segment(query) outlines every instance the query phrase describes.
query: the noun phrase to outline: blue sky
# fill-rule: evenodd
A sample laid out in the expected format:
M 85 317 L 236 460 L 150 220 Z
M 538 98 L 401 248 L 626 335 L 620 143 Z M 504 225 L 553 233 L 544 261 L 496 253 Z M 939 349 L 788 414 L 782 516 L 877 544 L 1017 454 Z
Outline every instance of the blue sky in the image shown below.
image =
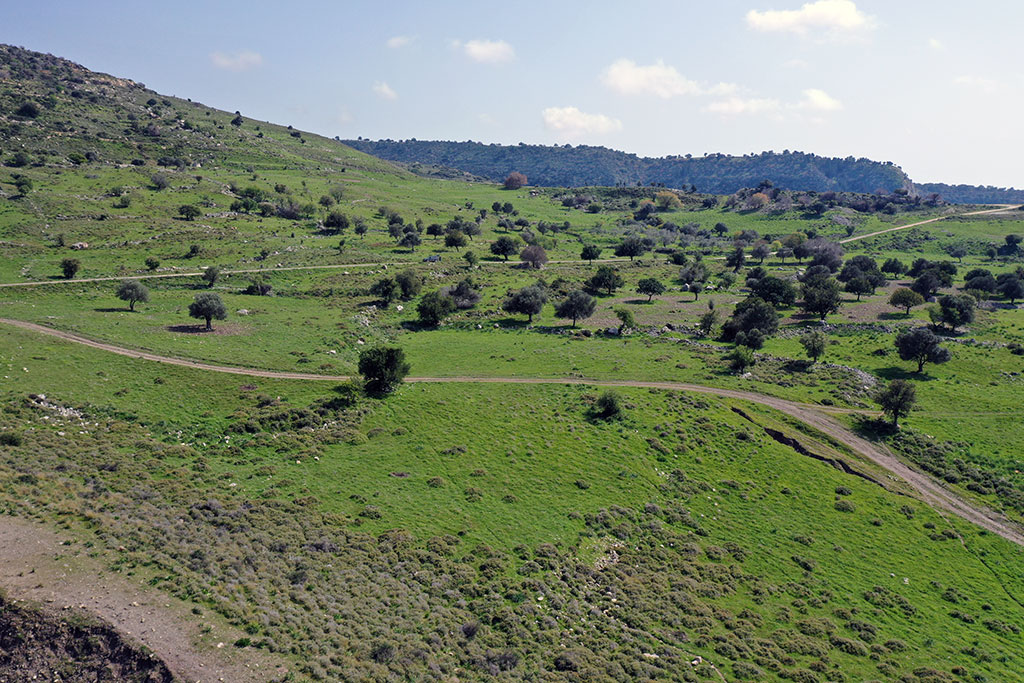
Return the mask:
M 793 150 L 894 161 L 916 180 L 1024 187 L 1024 167 L 1016 157 L 1024 147 L 1024 39 L 1024 3 L 844 0 L 766 0 L 498 3 L 460 1 L 291 3 L 213 2 L 139 3 L 36 1 L 30 11 L 8 12 L 0 26 L 0 41 L 69 58 L 92 69 L 143 82 L 157 91 L 330 136 L 467 140 L 507 143 L 595 143 L 648 156 Z

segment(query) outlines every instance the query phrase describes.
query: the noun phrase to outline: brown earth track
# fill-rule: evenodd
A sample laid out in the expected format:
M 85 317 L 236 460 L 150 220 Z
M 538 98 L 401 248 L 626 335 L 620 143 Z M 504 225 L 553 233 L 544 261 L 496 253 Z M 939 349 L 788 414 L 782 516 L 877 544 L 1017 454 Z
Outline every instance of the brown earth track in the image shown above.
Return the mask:
M 407 377 L 406 382 L 426 383 L 550 384 L 649 388 L 698 393 L 761 404 L 787 414 L 843 444 L 864 458 L 883 468 L 912 487 L 925 502 L 949 511 L 1016 544 L 1024 546 L 1024 530 L 998 512 L 968 501 L 949 490 L 928 476 L 909 467 L 881 445 L 870 442 L 851 431 L 826 414 L 826 409 L 816 405 L 796 402 L 748 391 L 720 388 L 688 383 L 629 380 L 602 380 L 583 378 L 545 378 L 453 376 L 449 377 Z M 347 381 L 349 376 L 283 372 L 217 365 L 134 350 L 93 340 L 74 334 L 23 321 L 0 318 L 0 323 L 43 334 L 124 356 L 202 370 L 265 378 L 324 381 Z

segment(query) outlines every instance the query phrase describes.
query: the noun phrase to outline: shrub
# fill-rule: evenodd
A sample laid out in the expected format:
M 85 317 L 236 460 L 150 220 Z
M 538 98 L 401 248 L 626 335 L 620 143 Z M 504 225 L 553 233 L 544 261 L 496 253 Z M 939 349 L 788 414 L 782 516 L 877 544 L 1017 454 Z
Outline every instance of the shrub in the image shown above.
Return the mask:
M 622 413 L 621 401 L 617 393 L 611 390 L 607 390 L 598 397 L 593 406 L 592 414 L 597 418 L 607 420 L 616 419 L 620 417 Z
M 848 513 L 853 513 L 856 509 L 855 505 L 851 502 L 846 500 L 839 500 L 835 502 L 834 507 L 837 511 Z
M 22 437 L 18 434 L 9 431 L 7 432 L 0 432 L 0 445 L 7 446 L 14 446 L 14 447 L 22 445 Z

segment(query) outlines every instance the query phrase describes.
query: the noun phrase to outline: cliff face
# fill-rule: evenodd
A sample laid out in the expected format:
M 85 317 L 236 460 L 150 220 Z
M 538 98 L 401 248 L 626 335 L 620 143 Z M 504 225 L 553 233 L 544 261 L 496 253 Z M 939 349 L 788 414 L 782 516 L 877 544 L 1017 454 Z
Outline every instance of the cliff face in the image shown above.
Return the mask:
M 41 611 L 16 605 L 0 596 L 0 681 L 60 680 L 69 683 L 92 683 L 96 681 L 117 681 L 127 683 L 174 683 L 176 679 L 165 664 L 154 656 L 127 642 L 109 625 L 71 615 L 66 619 L 60 619 Z

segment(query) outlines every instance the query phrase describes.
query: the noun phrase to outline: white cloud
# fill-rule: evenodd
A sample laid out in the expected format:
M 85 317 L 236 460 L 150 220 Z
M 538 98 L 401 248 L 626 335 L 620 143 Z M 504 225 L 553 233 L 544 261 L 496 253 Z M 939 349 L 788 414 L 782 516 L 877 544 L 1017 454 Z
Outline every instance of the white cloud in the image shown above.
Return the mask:
M 809 66 L 807 62 L 801 59 L 790 59 L 783 63 L 784 68 L 799 69 L 807 69 Z
M 955 78 L 953 82 L 958 85 L 975 89 L 987 94 L 994 94 L 1008 87 L 1005 84 L 990 78 L 968 75 L 962 75 Z
M 461 47 L 466 55 L 475 61 L 483 63 L 502 63 L 512 61 L 515 57 L 514 48 L 508 43 L 502 40 L 493 41 L 474 39 L 463 44 L 457 41 L 452 44 L 456 47 Z
M 938 39 L 933 37 L 928 39 L 928 45 L 931 49 L 940 51 L 945 49 L 945 45 Z
M 794 106 L 797 108 L 821 112 L 839 111 L 843 108 L 843 103 L 832 97 L 822 90 L 818 89 L 807 89 L 803 91 L 804 99 Z
M 371 87 L 374 93 L 383 99 L 390 100 L 395 100 L 399 98 L 397 94 L 385 81 L 378 81 Z
M 583 112 L 576 107 L 550 107 L 543 110 L 542 115 L 546 127 L 568 137 L 577 137 L 590 134 L 606 134 L 623 129 L 621 121 L 602 114 L 591 114 Z
M 221 69 L 238 72 L 261 66 L 263 63 L 263 58 L 259 53 L 252 51 L 245 50 L 230 54 L 219 52 L 214 52 L 210 54 L 210 59 L 214 66 Z
M 397 49 L 406 46 L 412 42 L 411 38 L 407 36 L 395 36 L 390 38 L 386 42 L 386 47 L 393 49 Z
M 821 34 L 833 38 L 843 35 L 855 34 L 872 29 L 875 25 L 875 19 L 859 10 L 852 0 L 819 0 L 803 4 L 799 10 L 750 10 L 746 16 L 747 25 L 752 29 L 764 32 L 788 32 L 800 35 Z
M 674 67 L 667 65 L 661 60 L 647 66 L 641 66 L 628 59 L 619 59 L 607 68 L 602 78 L 605 85 L 623 95 L 651 94 L 664 98 L 682 95 L 693 95 L 698 94 L 702 91 L 697 83 L 682 76 Z
M 776 113 L 782 108 L 779 100 L 764 98 L 743 98 L 734 96 L 713 102 L 704 107 L 704 111 L 725 115 L 747 115 L 771 113 Z
M 719 96 L 730 94 L 737 90 L 736 84 L 722 83 L 712 86 L 704 86 L 695 81 L 685 78 L 675 67 L 666 64 L 661 59 L 650 65 L 639 65 L 628 59 L 619 59 L 610 65 L 601 77 L 606 86 L 623 95 L 653 95 L 666 99 L 677 96 L 709 94 Z

